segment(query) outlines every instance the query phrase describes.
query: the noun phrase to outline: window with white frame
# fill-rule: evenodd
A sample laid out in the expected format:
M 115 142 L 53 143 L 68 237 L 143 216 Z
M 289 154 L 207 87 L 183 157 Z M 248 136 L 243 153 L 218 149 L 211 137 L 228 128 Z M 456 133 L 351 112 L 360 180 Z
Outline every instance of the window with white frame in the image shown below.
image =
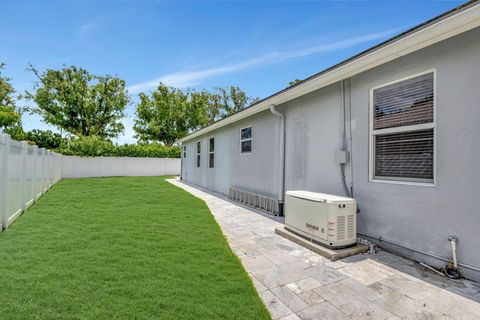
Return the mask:
M 242 154 L 251 153 L 252 151 L 252 127 L 248 127 L 240 130 L 240 151 Z
M 186 158 L 186 149 L 187 149 L 185 144 L 183 147 L 183 158 Z
M 434 183 L 434 73 L 433 71 L 372 89 L 372 123 L 371 127 L 372 137 L 372 170 L 371 177 L 375 180 L 405 181 L 427 183 Z
M 196 166 L 199 167 L 200 167 L 201 163 L 201 142 L 197 142 L 196 149 Z
M 214 168 L 215 152 L 215 138 L 210 138 L 209 141 L 209 168 Z

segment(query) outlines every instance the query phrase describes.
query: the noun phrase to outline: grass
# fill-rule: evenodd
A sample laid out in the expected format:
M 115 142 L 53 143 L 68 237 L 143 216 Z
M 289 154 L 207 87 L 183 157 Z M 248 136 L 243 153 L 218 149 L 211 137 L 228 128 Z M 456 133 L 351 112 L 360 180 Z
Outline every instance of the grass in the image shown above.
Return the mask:
M 6 231 L 0 234 L 0 319 L 270 319 L 269 315 L 237 257 L 233 254 L 205 203 L 158 177 L 137 177 L 133 178 L 104 178 L 63 180 L 53 188 Z

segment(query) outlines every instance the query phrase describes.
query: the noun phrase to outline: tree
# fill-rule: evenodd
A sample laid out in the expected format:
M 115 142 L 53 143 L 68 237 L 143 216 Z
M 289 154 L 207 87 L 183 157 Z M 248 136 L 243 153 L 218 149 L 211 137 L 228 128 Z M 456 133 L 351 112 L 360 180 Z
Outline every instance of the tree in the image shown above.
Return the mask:
M 42 74 L 30 64 L 29 69 L 38 79 L 34 93 L 26 93 L 38 106 L 32 110 L 42 116 L 45 122 L 55 126 L 77 136 L 98 136 L 104 138 L 117 137 L 125 129 L 120 121 L 124 116 L 124 110 L 129 101 L 128 93 L 125 87 L 125 82 L 116 76 L 99 76 L 91 74 L 85 69 L 74 66 L 64 67 L 60 70 L 49 69 Z
M 304 80 L 296 79 L 294 80 L 289 82 L 289 86 L 292 86 L 298 83 L 303 81 Z
M 212 102 L 214 95 L 204 90 L 199 92 L 195 91 L 188 91 L 189 95 L 189 101 L 188 99 L 187 109 L 189 113 L 189 123 L 188 124 L 189 130 L 195 130 L 208 125 L 214 122 L 219 115 L 219 111 L 216 107 Z
M 228 87 L 219 87 L 215 88 L 216 93 L 214 93 L 211 101 L 214 106 L 219 112 L 219 117 L 224 118 L 234 113 L 239 112 L 258 100 L 257 98 L 253 99 L 247 96 L 245 92 L 241 90 L 238 86 L 230 86 Z
M 15 92 L 14 88 L 10 83 L 11 79 L 3 76 L 1 72 L 4 67 L 4 63 L 0 63 L 0 130 L 11 129 L 11 128 L 20 126 L 21 122 L 21 113 L 17 109 L 15 103 L 15 99 L 13 96 Z
M 177 139 L 186 135 L 192 127 L 196 121 L 196 115 L 191 115 L 192 108 L 189 104 L 189 93 L 181 90 L 161 84 L 149 95 L 143 93 L 139 94 L 140 101 L 137 105 L 134 129 L 137 138 L 142 142 L 159 141 L 168 146 L 172 146 Z
M 247 107 L 249 103 L 256 100 L 247 97 L 245 93 L 237 87 L 221 88 L 216 88 L 217 92 L 213 93 L 205 91 L 182 90 L 160 84 L 150 95 L 143 93 L 139 95 L 140 101 L 137 105 L 134 129 L 136 133 L 136 137 L 142 142 L 151 142 L 158 141 L 167 146 L 173 145 L 175 141 L 187 135 L 191 132 L 206 126 L 232 113 L 240 111 Z

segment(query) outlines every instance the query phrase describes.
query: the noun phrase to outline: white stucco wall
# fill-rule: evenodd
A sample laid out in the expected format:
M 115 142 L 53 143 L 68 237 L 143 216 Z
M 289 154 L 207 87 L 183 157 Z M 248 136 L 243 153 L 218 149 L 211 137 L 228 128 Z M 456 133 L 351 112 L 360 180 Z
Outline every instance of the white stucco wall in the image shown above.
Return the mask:
M 355 195 L 361 210 L 358 216 L 358 231 L 362 234 L 396 243 L 415 250 L 406 249 L 383 242 L 384 246 L 412 258 L 440 266 L 445 262 L 414 250 L 449 259 L 450 255 L 448 236 L 455 235 L 459 238 L 459 262 L 480 269 L 480 171 L 478 167 L 480 152 L 480 29 L 478 28 L 365 72 L 351 79 L 351 115 L 347 111 L 347 129 L 347 138 L 352 160 L 346 169 L 347 185 L 353 180 Z M 369 92 L 372 87 L 413 75 L 430 69 L 436 69 L 436 122 L 435 157 L 436 185 L 430 187 L 369 182 Z M 228 188 L 232 186 L 271 196 L 276 196 L 279 181 L 278 172 L 278 119 L 266 111 L 202 136 L 202 165 L 200 169 L 194 167 L 196 139 L 187 142 L 188 153 L 183 172 L 184 179 L 222 193 L 228 193 Z M 334 84 L 279 106 L 278 109 L 286 115 L 286 190 L 300 189 L 344 195 L 339 165 L 335 163 L 335 151 L 341 148 L 342 116 L 340 84 Z M 248 125 L 252 125 L 254 138 L 252 155 L 246 156 L 239 155 L 239 130 Z M 209 136 L 216 136 L 216 168 L 212 170 L 207 169 L 207 145 Z M 463 272 L 473 278 L 480 279 L 480 273 L 464 267 Z
M 353 164 L 354 182 L 357 198 L 362 208 L 358 221 L 359 233 L 381 238 L 423 251 L 448 258 L 451 254 L 447 236 L 456 235 L 459 239 L 459 258 L 462 263 L 480 267 L 480 197 L 480 172 L 478 168 L 478 162 L 480 158 L 480 117 L 480 29 L 474 30 L 361 74 L 351 80 L 352 110 Z M 368 117 L 369 89 L 375 86 L 424 71 L 429 69 L 436 69 L 436 97 L 435 112 L 436 132 L 435 143 L 436 153 L 435 158 L 436 186 L 429 187 L 368 182 L 368 146 L 369 138 Z M 437 264 L 441 262 L 429 260 Z
M 200 137 L 187 142 L 187 157 L 184 161 L 182 177 L 189 182 L 206 187 L 217 192 L 228 194 L 231 186 L 277 199 L 278 169 L 278 129 L 279 123 L 278 119 L 272 116 L 268 110 L 255 116 L 222 128 Z M 248 154 L 240 154 L 240 129 L 252 126 L 252 152 Z M 208 141 L 210 137 L 215 137 L 215 169 L 208 168 Z M 198 141 L 202 142 L 201 163 L 200 169 L 196 167 L 195 148 Z

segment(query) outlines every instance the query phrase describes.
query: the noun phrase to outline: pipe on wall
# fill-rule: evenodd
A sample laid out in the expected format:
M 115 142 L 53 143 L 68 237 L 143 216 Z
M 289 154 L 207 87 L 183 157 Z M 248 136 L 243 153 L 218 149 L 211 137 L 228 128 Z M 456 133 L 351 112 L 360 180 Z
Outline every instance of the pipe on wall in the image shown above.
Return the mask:
M 278 194 L 279 211 L 279 215 L 283 215 L 284 196 L 285 182 L 285 115 L 280 112 L 276 109 L 276 106 L 272 104 L 270 108 L 271 113 L 278 117 L 280 120 L 279 148 L 279 178 L 280 180 Z
M 183 157 L 184 153 L 184 148 L 187 146 L 183 144 L 182 143 L 181 148 L 180 152 L 181 150 L 180 156 L 181 160 L 180 165 L 180 180 L 183 180 L 183 171 L 184 155 Z
M 385 242 L 392 245 L 405 249 L 413 251 L 427 256 L 441 260 L 446 262 L 450 262 L 450 259 L 443 257 L 439 255 L 428 252 L 418 249 L 401 244 L 398 243 L 390 240 L 385 240 L 385 239 L 381 237 L 377 237 L 369 235 L 358 233 L 358 235 L 375 240 L 377 242 Z M 458 264 L 459 266 L 475 271 L 480 272 L 480 268 L 475 267 L 467 264 L 459 263 Z
M 341 98 L 342 112 L 342 148 L 341 150 L 346 152 L 348 151 L 347 134 L 346 135 L 347 127 L 347 104 L 350 110 L 351 105 L 350 104 L 350 96 L 349 98 L 350 92 L 349 81 L 345 80 L 341 80 L 340 83 Z M 346 163 L 340 163 L 340 170 L 343 188 L 346 195 L 351 198 L 354 198 L 353 189 L 353 178 L 349 188 L 347 184 L 345 170 Z M 350 156 L 350 163 L 352 161 Z

